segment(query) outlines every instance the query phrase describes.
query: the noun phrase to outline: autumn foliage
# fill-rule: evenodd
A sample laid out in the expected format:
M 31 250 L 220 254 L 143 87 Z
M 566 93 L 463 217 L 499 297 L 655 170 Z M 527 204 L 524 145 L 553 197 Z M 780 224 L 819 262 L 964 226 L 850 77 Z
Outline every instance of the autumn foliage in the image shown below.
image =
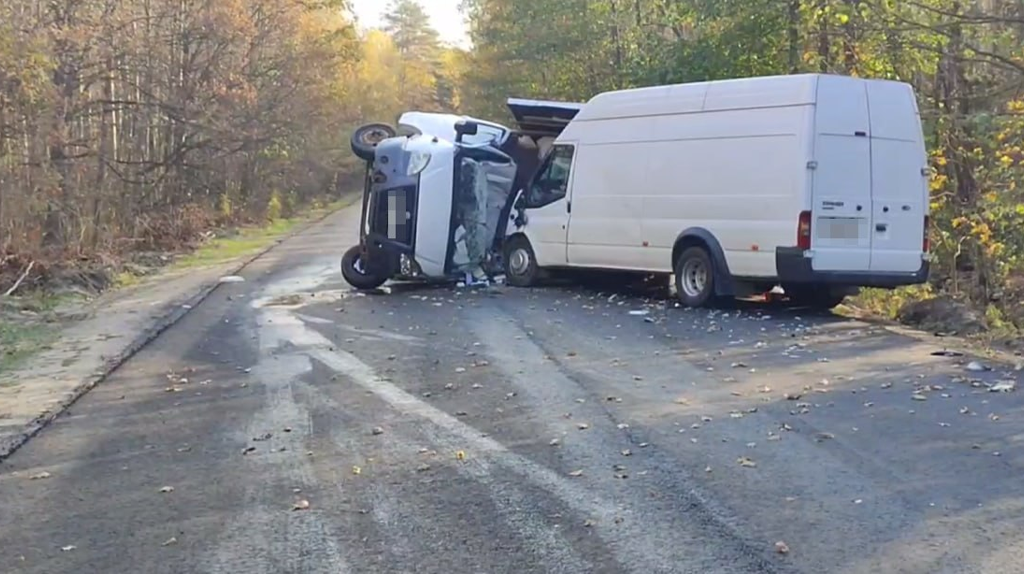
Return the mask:
M 342 0 L 5 0 L 0 3 L 0 288 L 31 261 L 37 274 L 55 265 L 85 266 L 122 259 L 138 252 L 175 250 L 194 242 L 213 227 L 266 220 L 353 189 L 359 167 L 347 147 L 351 127 L 374 118 L 392 121 L 401 109 L 422 103 L 405 95 L 429 93 L 434 84 L 433 64 L 414 66 L 396 45 L 397 30 L 359 35 Z

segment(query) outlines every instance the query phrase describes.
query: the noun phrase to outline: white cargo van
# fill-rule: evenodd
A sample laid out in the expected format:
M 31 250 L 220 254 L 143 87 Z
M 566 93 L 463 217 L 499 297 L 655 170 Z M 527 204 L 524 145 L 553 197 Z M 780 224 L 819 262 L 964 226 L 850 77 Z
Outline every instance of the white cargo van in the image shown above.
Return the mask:
M 693 83 L 604 93 L 593 98 L 560 133 L 545 161 L 515 201 L 504 249 L 504 265 L 510 284 L 529 286 L 548 268 L 586 268 L 674 275 L 679 298 L 687 306 L 703 306 L 716 297 L 732 297 L 767 291 L 778 285 L 802 304 L 831 308 L 860 286 L 889 288 L 927 281 L 928 169 L 921 125 L 913 89 L 906 83 L 812 74 Z

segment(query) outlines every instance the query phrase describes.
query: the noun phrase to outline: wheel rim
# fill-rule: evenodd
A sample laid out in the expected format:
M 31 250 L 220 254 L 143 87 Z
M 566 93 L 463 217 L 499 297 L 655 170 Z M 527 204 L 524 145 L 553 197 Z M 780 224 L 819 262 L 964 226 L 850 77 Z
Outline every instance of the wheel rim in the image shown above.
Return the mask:
M 378 128 L 374 128 L 362 133 L 360 137 L 364 144 L 375 146 L 387 138 L 388 134 L 385 130 Z
M 353 261 L 352 267 L 357 273 L 361 275 L 366 275 L 361 256 L 357 255 Z
M 685 262 L 681 270 L 680 282 L 683 291 L 686 296 L 694 298 L 699 297 L 703 294 L 708 284 L 709 274 L 707 265 L 702 261 L 698 259 L 690 259 Z
M 524 275 L 528 271 L 530 264 L 530 256 L 526 249 L 522 248 L 517 248 L 512 251 L 509 258 L 509 268 L 513 275 Z

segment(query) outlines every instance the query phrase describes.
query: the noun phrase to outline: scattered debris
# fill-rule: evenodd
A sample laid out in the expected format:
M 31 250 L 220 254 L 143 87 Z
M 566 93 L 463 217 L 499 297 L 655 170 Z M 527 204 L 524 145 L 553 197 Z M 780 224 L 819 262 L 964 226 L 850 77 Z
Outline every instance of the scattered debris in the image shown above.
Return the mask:
M 245 455 L 249 454 L 256 451 L 256 447 L 254 446 L 249 446 L 244 449 L 243 448 L 242 454 Z
M 225 284 L 226 283 L 241 283 L 246 281 L 243 277 L 235 275 L 231 276 L 224 276 L 219 279 L 219 283 Z
M 972 361 L 965 366 L 965 370 L 972 372 L 986 372 L 991 370 L 991 367 L 988 366 L 976 361 Z
M 424 463 L 419 466 L 416 470 L 421 473 L 424 472 L 431 470 L 431 466 L 426 463 Z
M 1015 390 L 1016 385 L 1016 381 L 1012 380 L 1001 380 L 992 385 L 989 389 L 990 392 L 1011 392 Z
M 586 430 L 590 428 L 588 423 L 578 423 L 577 425 L 577 429 L 583 431 L 581 430 Z
M 557 438 L 553 438 L 549 443 L 550 446 L 558 446 L 561 444 L 561 440 Z
M 630 449 L 625 449 L 621 451 L 622 456 L 628 457 L 633 455 Z
M 757 463 L 748 457 L 741 457 L 737 459 L 737 463 L 741 466 L 749 468 L 755 468 L 757 465 Z
M 964 353 L 958 351 L 948 350 L 943 350 L 939 351 L 931 352 L 931 356 L 942 357 L 963 357 Z
M 576 470 L 569 473 L 569 476 L 574 477 L 580 477 L 582 476 L 584 471 L 581 468 L 580 470 Z
M 176 537 L 172 536 L 167 540 L 165 541 L 160 545 L 165 547 L 177 544 L 178 540 Z
M 38 480 L 47 479 L 51 477 L 51 473 L 45 471 L 40 472 L 29 476 L 30 480 Z
M 783 541 L 779 541 L 775 543 L 775 549 L 778 554 L 784 554 L 782 555 L 789 554 L 790 550 L 787 544 Z
M 919 401 L 925 401 L 927 400 L 927 396 L 923 394 L 919 393 L 913 393 L 911 396 L 912 400 Z
M 371 432 L 373 436 L 381 435 L 385 432 L 383 428 L 378 426 L 379 427 L 374 427 Z
M 161 493 L 162 493 L 166 494 L 174 492 L 174 487 L 170 486 L 164 486 L 159 489 L 160 494 Z
M 353 466 L 352 471 L 353 475 L 357 475 L 357 476 L 361 474 L 361 467 L 357 466 Z
M 464 461 L 466 458 L 466 454 L 464 451 L 460 450 L 455 453 L 455 456 L 456 460 L 460 461 Z
M 77 546 L 73 545 L 67 545 L 62 547 L 61 546 L 61 551 L 64 552 L 69 552 L 73 551 L 77 549 Z
M 293 504 L 292 509 L 294 511 L 304 511 L 309 509 L 311 505 L 309 501 L 305 499 L 300 499 Z

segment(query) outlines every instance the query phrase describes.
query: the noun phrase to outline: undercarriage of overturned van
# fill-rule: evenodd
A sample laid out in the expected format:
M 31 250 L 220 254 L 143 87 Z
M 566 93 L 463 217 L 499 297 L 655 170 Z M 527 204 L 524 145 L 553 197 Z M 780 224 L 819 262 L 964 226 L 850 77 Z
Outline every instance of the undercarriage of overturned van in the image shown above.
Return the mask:
M 342 260 L 342 273 L 347 282 L 357 289 L 374 290 L 389 280 L 408 281 L 462 281 L 469 285 L 487 284 L 501 276 L 503 243 L 512 213 L 516 192 L 535 170 L 545 149 L 578 109 L 576 105 L 551 103 L 538 107 L 538 103 L 509 101 L 515 116 L 522 117 L 523 107 L 552 111 L 547 129 L 513 130 L 491 122 L 464 117 L 413 112 L 402 115 L 396 128 L 383 124 L 371 124 L 358 129 L 351 140 L 354 153 L 366 162 L 359 244 L 348 249 Z

